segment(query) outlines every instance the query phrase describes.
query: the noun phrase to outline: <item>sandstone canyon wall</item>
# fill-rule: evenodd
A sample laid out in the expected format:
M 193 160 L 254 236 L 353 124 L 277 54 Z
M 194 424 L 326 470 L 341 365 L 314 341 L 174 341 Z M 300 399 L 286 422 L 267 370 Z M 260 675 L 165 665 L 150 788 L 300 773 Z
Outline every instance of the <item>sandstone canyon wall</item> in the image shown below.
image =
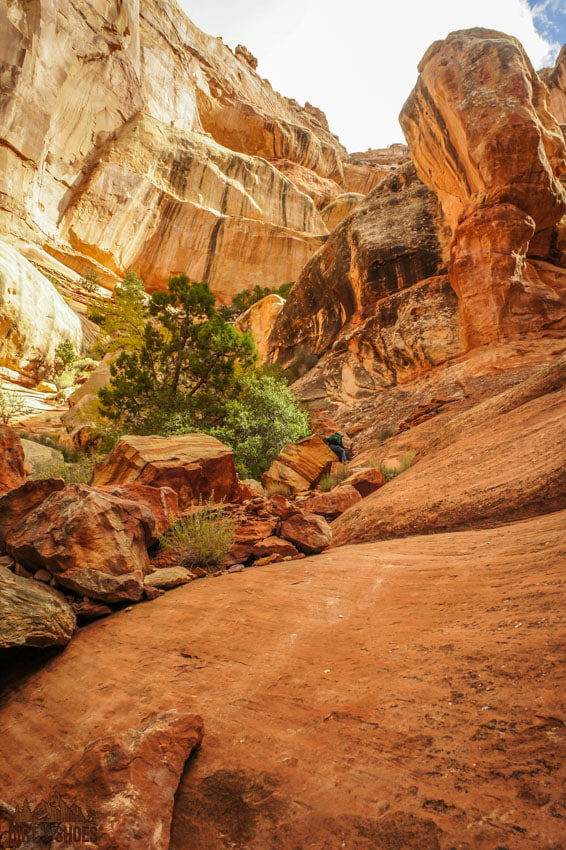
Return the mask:
M 35 3 L 0 2 L 1 31 L 0 54 L 4 92 L 0 112 L 0 165 L 4 178 L 0 193 L 0 228 L 26 253 L 26 243 L 36 243 L 80 274 L 92 267 L 108 286 L 129 268 L 134 268 L 151 289 L 163 287 L 171 274 L 185 272 L 195 279 L 207 279 L 221 301 L 229 302 L 236 292 L 256 284 L 275 286 L 294 279 L 329 230 L 317 210 L 350 189 L 349 156 L 329 129 L 322 111 L 281 96 L 256 72 L 257 60 L 241 45 L 234 52 L 219 39 L 204 34 L 188 20 L 176 4 L 162 0 L 97 0 L 87 5 L 69 0 L 41 0 Z M 361 163 L 351 166 L 356 172 L 356 185 L 370 187 L 383 174 L 383 167 Z
M 269 341 L 269 358 L 304 375 L 295 387 L 313 405 L 333 403 L 341 424 L 359 431 L 362 406 L 351 407 L 366 398 L 375 418 L 380 402 L 375 390 L 405 386 L 419 408 L 425 383 L 413 383 L 442 363 L 470 364 L 471 372 L 499 372 L 518 367 L 522 355 L 537 349 L 536 363 L 563 349 L 566 324 L 566 260 L 564 232 L 566 221 L 566 149 L 562 130 L 559 91 L 563 78 L 564 50 L 553 71 L 541 75 L 549 80 L 550 92 L 515 39 L 490 30 L 477 29 L 453 33 L 430 48 L 419 65 L 420 76 L 400 115 L 414 165 L 407 162 L 386 178 L 342 222 L 304 268 L 291 296 L 278 316 Z M 462 385 L 464 367 L 449 380 L 430 381 L 426 405 L 432 408 L 465 395 Z M 387 396 L 389 404 L 397 392 L 397 428 L 408 403 L 397 390 Z M 377 163 L 374 151 L 365 155 Z

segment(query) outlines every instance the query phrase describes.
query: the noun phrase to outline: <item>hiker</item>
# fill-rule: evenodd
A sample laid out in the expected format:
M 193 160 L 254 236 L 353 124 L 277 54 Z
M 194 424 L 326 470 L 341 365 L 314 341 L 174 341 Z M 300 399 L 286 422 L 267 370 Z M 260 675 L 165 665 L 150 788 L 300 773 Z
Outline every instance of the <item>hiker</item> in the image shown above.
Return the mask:
M 332 451 L 336 454 L 342 463 L 347 463 L 347 456 L 343 442 L 343 432 L 336 432 L 324 440 L 329 446 Z

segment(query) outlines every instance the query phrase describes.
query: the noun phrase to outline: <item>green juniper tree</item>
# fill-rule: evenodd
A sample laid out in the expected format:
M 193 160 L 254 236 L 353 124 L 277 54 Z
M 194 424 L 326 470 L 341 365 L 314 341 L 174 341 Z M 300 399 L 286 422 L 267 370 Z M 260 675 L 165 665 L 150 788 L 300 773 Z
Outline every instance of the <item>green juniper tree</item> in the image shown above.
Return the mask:
M 149 320 L 144 323 L 143 341 L 138 351 L 123 352 L 111 367 L 112 379 L 110 385 L 99 391 L 101 412 L 121 427 L 133 432 L 168 434 L 213 427 L 223 421 L 226 402 L 238 395 L 240 374 L 254 363 L 257 356 L 253 340 L 249 334 L 242 334 L 226 322 L 214 308 L 215 299 L 206 282 L 190 282 L 186 274 L 170 278 L 167 292 L 160 291 L 153 294 L 148 305 Z

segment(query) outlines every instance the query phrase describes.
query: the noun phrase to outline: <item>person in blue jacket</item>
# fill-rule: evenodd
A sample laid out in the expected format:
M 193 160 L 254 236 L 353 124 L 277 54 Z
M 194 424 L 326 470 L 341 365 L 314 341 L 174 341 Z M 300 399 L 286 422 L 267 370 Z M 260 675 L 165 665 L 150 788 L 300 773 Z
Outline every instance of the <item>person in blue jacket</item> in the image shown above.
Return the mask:
M 336 454 L 342 463 L 347 463 L 347 457 L 343 442 L 343 432 L 336 432 L 324 440 L 329 446 L 332 451 Z

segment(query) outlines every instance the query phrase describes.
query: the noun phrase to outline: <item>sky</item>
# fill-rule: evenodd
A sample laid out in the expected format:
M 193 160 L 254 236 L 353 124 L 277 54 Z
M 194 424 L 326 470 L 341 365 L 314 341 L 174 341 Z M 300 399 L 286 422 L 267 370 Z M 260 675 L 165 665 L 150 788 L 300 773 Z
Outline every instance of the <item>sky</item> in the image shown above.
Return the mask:
M 254 0 L 178 0 L 189 18 L 201 29 L 213 36 L 220 36 L 233 49 L 241 42 L 258 58 L 258 73 L 269 80 L 277 91 L 303 104 L 307 101 L 325 112 L 331 129 L 351 153 L 381 147 L 404 140 L 396 117 L 416 80 L 418 62 L 430 44 L 453 30 L 479 26 L 503 31 L 519 38 L 536 69 L 553 64 L 560 47 L 566 40 L 566 0 L 425 0 Z

